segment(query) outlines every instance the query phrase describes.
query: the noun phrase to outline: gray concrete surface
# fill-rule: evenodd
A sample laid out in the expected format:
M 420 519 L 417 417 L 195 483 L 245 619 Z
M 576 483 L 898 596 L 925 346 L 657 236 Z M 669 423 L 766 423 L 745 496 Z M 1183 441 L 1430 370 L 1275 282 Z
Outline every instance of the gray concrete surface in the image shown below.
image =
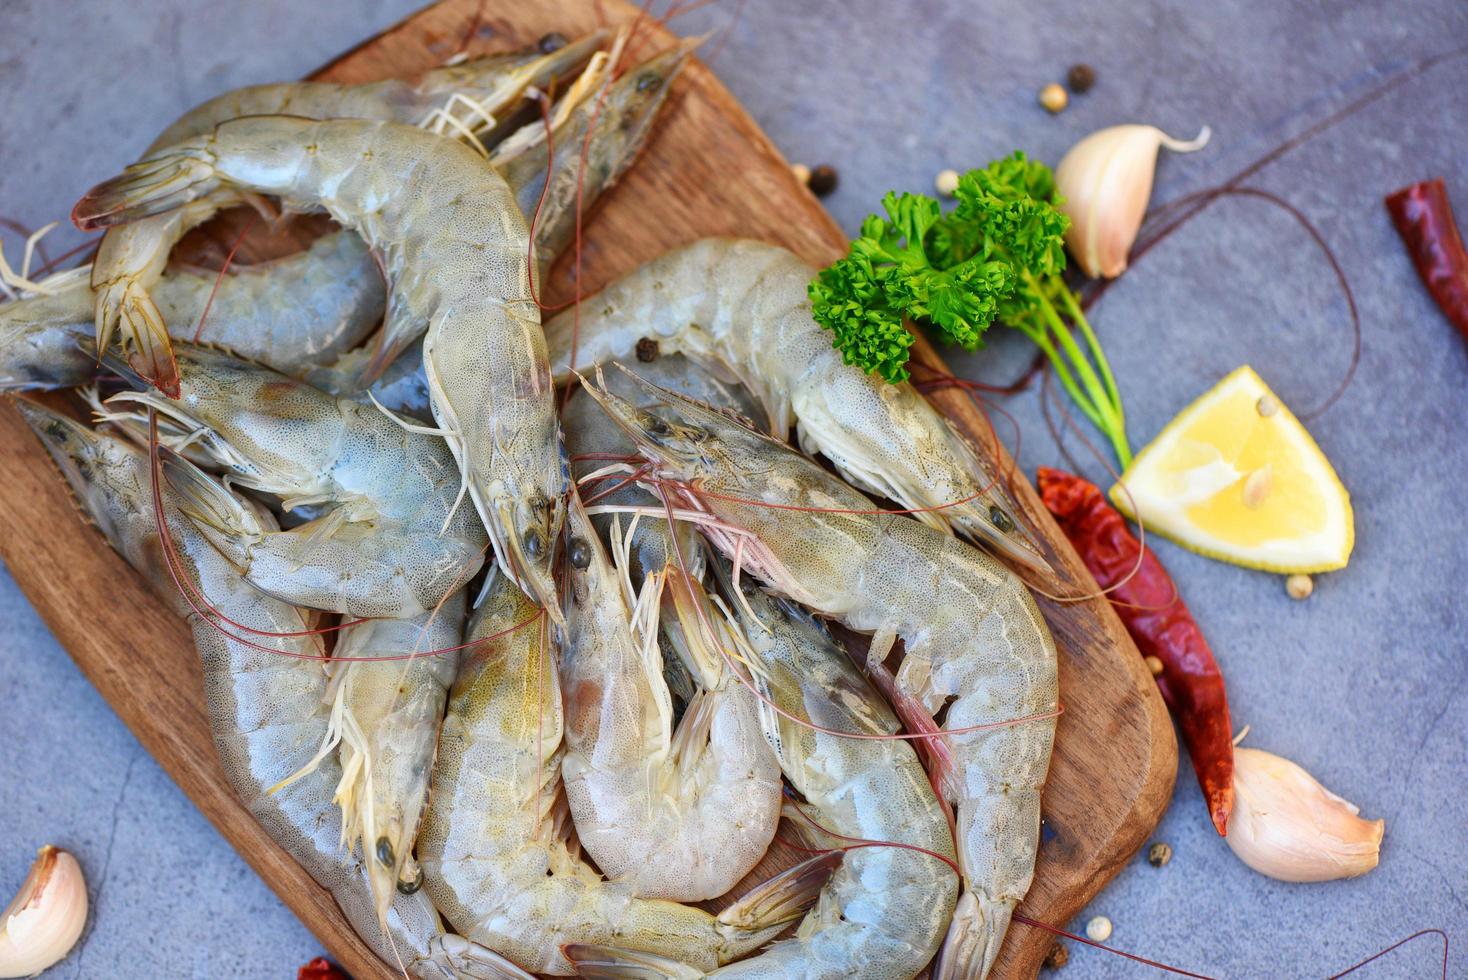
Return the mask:
M 1468 349 L 1432 307 L 1410 270 L 1378 201 L 1388 189 L 1441 174 L 1468 215 L 1468 158 L 1463 133 L 1468 57 L 1442 64 L 1267 167 L 1251 183 L 1287 196 L 1321 227 L 1355 286 L 1365 332 L 1359 377 L 1343 399 L 1310 426 L 1353 494 L 1359 540 L 1350 569 L 1320 579 L 1310 602 L 1288 601 L 1279 579 L 1207 561 L 1164 543 L 1157 546 L 1208 633 L 1226 671 L 1236 724 L 1251 724 L 1250 744 L 1289 756 L 1388 826 L 1380 868 L 1358 881 L 1302 886 L 1271 882 L 1244 869 L 1212 832 L 1185 760 L 1172 807 L 1156 833 L 1176 854 L 1160 871 L 1138 857 L 1071 927 L 1098 913 L 1114 921 L 1113 945 L 1195 970 L 1229 976 L 1327 975 L 1422 927 L 1445 927 L 1459 947 L 1468 937 L 1468 751 L 1463 586 L 1468 570 L 1461 488 L 1467 475 Z M 1208 122 L 1216 135 L 1205 153 L 1162 161 L 1154 201 L 1207 187 L 1411 65 L 1468 41 L 1468 9 L 1452 0 L 1309 3 L 1097 0 L 1080 6 L 926 0 L 919 4 L 750 1 L 711 59 L 721 75 L 792 160 L 836 163 L 843 183 L 828 205 L 851 231 L 887 188 L 927 190 L 939 168 L 976 166 L 1017 146 L 1053 163 L 1078 136 L 1107 123 L 1153 122 L 1183 136 Z M 4 578 L 0 597 L 0 893 L 19 885 L 34 847 L 51 840 L 76 850 L 90 876 L 95 913 L 83 946 L 52 973 L 59 977 L 285 977 L 320 949 L 139 747 Z M 33 226 L 64 217 L 78 193 L 134 156 L 162 126 L 190 105 L 233 85 L 297 76 L 414 9 L 416 0 L 356 4 L 113 2 L 0 0 L 0 213 Z M 1287 402 L 1302 410 L 1319 402 L 1345 370 L 1350 346 L 1344 305 L 1323 262 L 1290 219 L 1253 201 L 1222 202 L 1156 251 L 1106 297 L 1094 317 L 1126 396 L 1134 445 L 1144 444 L 1178 409 L 1239 363 L 1252 363 Z M 1034 106 L 1034 92 L 1079 59 L 1097 66 L 1098 87 L 1053 119 Z M 1031 391 L 1004 401 L 1023 431 L 1022 466 L 1063 463 Z M 997 333 L 986 351 L 953 359 L 959 371 L 989 381 L 1011 378 L 1030 355 L 1018 338 Z M 1438 976 L 1442 948 L 1425 938 L 1360 972 L 1373 978 Z M 1135 976 L 1147 969 L 1072 943 L 1068 978 Z M 733 8 L 722 4 L 685 18 L 688 33 L 727 26 Z M 1082 470 L 1100 480 L 1104 468 L 1081 455 Z M 1466 975 L 1460 951 L 1449 974 Z

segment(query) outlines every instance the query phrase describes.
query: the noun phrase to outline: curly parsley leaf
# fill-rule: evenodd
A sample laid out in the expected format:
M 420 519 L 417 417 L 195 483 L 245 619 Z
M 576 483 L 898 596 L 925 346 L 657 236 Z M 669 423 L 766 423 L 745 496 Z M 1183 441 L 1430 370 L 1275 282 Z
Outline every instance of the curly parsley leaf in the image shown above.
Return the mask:
M 1056 363 L 1058 377 L 1090 417 L 1107 432 L 1124 463 L 1130 458 L 1119 395 L 1102 351 L 1075 297 L 1061 277 L 1066 265 L 1064 238 L 1068 225 L 1050 168 L 1018 152 L 962 175 L 955 190 L 956 206 L 945 215 L 938 201 L 925 195 L 887 193 L 882 200 L 884 214 L 867 216 L 848 256 L 819 273 L 809 286 L 813 317 L 831 332 L 845 362 L 896 383 L 909 378 L 910 320 L 935 328 L 944 339 L 973 351 L 981 345 L 983 334 L 996 319 L 1027 334 Z M 1087 344 L 1083 351 L 1070 336 L 1071 326 L 1080 330 Z

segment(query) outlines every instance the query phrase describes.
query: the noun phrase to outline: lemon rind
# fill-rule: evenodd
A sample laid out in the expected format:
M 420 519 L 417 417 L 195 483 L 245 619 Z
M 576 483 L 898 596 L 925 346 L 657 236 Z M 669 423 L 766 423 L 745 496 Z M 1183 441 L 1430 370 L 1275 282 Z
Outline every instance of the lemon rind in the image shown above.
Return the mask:
M 1326 540 L 1323 547 L 1308 549 L 1314 551 L 1333 551 L 1340 555 L 1336 558 L 1298 562 L 1287 562 L 1261 557 L 1256 550 L 1232 547 L 1215 536 L 1201 533 L 1185 536 L 1155 522 L 1155 517 L 1146 523 L 1146 530 L 1200 555 L 1255 570 L 1285 574 L 1308 574 L 1339 570 L 1347 566 L 1355 544 L 1354 511 L 1349 494 L 1328 459 L 1305 427 L 1281 401 L 1280 409 L 1307 436 L 1301 447 L 1311 458 L 1318 477 L 1338 493 L 1327 495 L 1327 508 L 1333 512 L 1339 506 L 1338 524 L 1344 528 L 1343 538 L 1337 546 Z M 1238 367 L 1178 412 L 1146 447 L 1139 452 L 1119 481 L 1108 490 L 1108 498 L 1130 520 L 1138 521 L 1126 493 L 1121 492 L 1122 483 L 1154 455 L 1156 450 L 1204 401 L 1225 396 L 1230 388 L 1244 380 L 1252 380 L 1264 393 L 1273 392 L 1249 364 Z

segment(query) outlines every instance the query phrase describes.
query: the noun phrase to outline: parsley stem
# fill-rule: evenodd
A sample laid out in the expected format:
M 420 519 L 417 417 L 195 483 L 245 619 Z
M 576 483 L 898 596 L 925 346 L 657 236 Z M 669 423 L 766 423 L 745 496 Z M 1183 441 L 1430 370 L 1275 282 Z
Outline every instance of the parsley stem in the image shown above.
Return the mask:
M 1071 326 L 1062 317 L 1048 293 L 1027 271 L 1023 276 L 1024 286 L 1037 301 L 1036 306 L 1041 322 L 1025 332 L 1040 346 L 1072 399 L 1082 412 L 1109 440 L 1123 468 L 1130 465 L 1132 457 L 1125 433 L 1125 417 L 1115 380 L 1097 339 L 1070 291 L 1063 283 L 1054 283 L 1070 319 L 1081 331 L 1097 366 L 1093 368 L 1090 359 L 1074 339 Z M 1050 341 L 1052 333 L 1059 346 Z
M 1060 317 L 1053 304 L 1042 294 L 1040 310 L 1063 351 L 1070 359 L 1086 388 L 1090 402 L 1098 413 L 1110 420 L 1111 414 L 1111 403 L 1102 383 L 1084 354 L 1076 343 L 1069 327 Z M 1105 431 L 1107 426 L 1100 426 Z
M 1040 348 L 1056 371 L 1057 376 L 1072 400 L 1093 425 L 1104 431 L 1107 425 L 1088 396 L 1081 390 L 1065 360 L 1056 349 L 1049 336 L 1044 324 L 1031 324 L 1022 319 L 1012 324 Z
M 1125 432 L 1125 412 L 1120 393 L 1108 361 L 1096 335 L 1072 291 L 1066 287 L 1061 292 L 1067 315 L 1081 330 L 1097 366 L 1101 372 L 1114 409 L 1117 433 L 1119 437 L 1118 456 L 1124 467 L 1130 464 L 1131 454 Z

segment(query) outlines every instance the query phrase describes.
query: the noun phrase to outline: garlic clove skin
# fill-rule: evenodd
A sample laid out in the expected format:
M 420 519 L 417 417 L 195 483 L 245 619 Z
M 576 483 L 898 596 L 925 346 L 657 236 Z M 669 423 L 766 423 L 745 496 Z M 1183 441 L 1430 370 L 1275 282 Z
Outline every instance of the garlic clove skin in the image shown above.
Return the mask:
M 51 845 L 41 848 L 28 876 L 13 900 L 0 918 L 0 978 L 30 977 L 62 960 L 76 944 L 86 923 L 88 900 L 84 877 L 79 864 L 72 855 Z
M 1159 148 L 1164 146 L 1176 152 L 1192 152 L 1206 145 L 1211 134 L 1206 125 L 1193 141 L 1178 141 L 1153 126 L 1133 124 L 1110 127 L 1090 134 L 1070 149 L 1055 170 L 1057 191 L 1065 199 L 1060 209 L 1072 220 L 1065 241 L 1083 272 L 1090 277 L 1114 278 L 1126 269 L 1128 253 L 1136 238 L 1150 198 Z
M 1377 866 L 1385 821 L 1360 819 L 1358 807 L 1326 789 L 1305 770 L 1289 760 L 1258 749 L 1236 748 L 1234 756 L 1235 801 L 1225 840 L 1238 858 L 1252 869 L 1267 876 L 1288 882 L 1318 882 L 1358 876 Z

